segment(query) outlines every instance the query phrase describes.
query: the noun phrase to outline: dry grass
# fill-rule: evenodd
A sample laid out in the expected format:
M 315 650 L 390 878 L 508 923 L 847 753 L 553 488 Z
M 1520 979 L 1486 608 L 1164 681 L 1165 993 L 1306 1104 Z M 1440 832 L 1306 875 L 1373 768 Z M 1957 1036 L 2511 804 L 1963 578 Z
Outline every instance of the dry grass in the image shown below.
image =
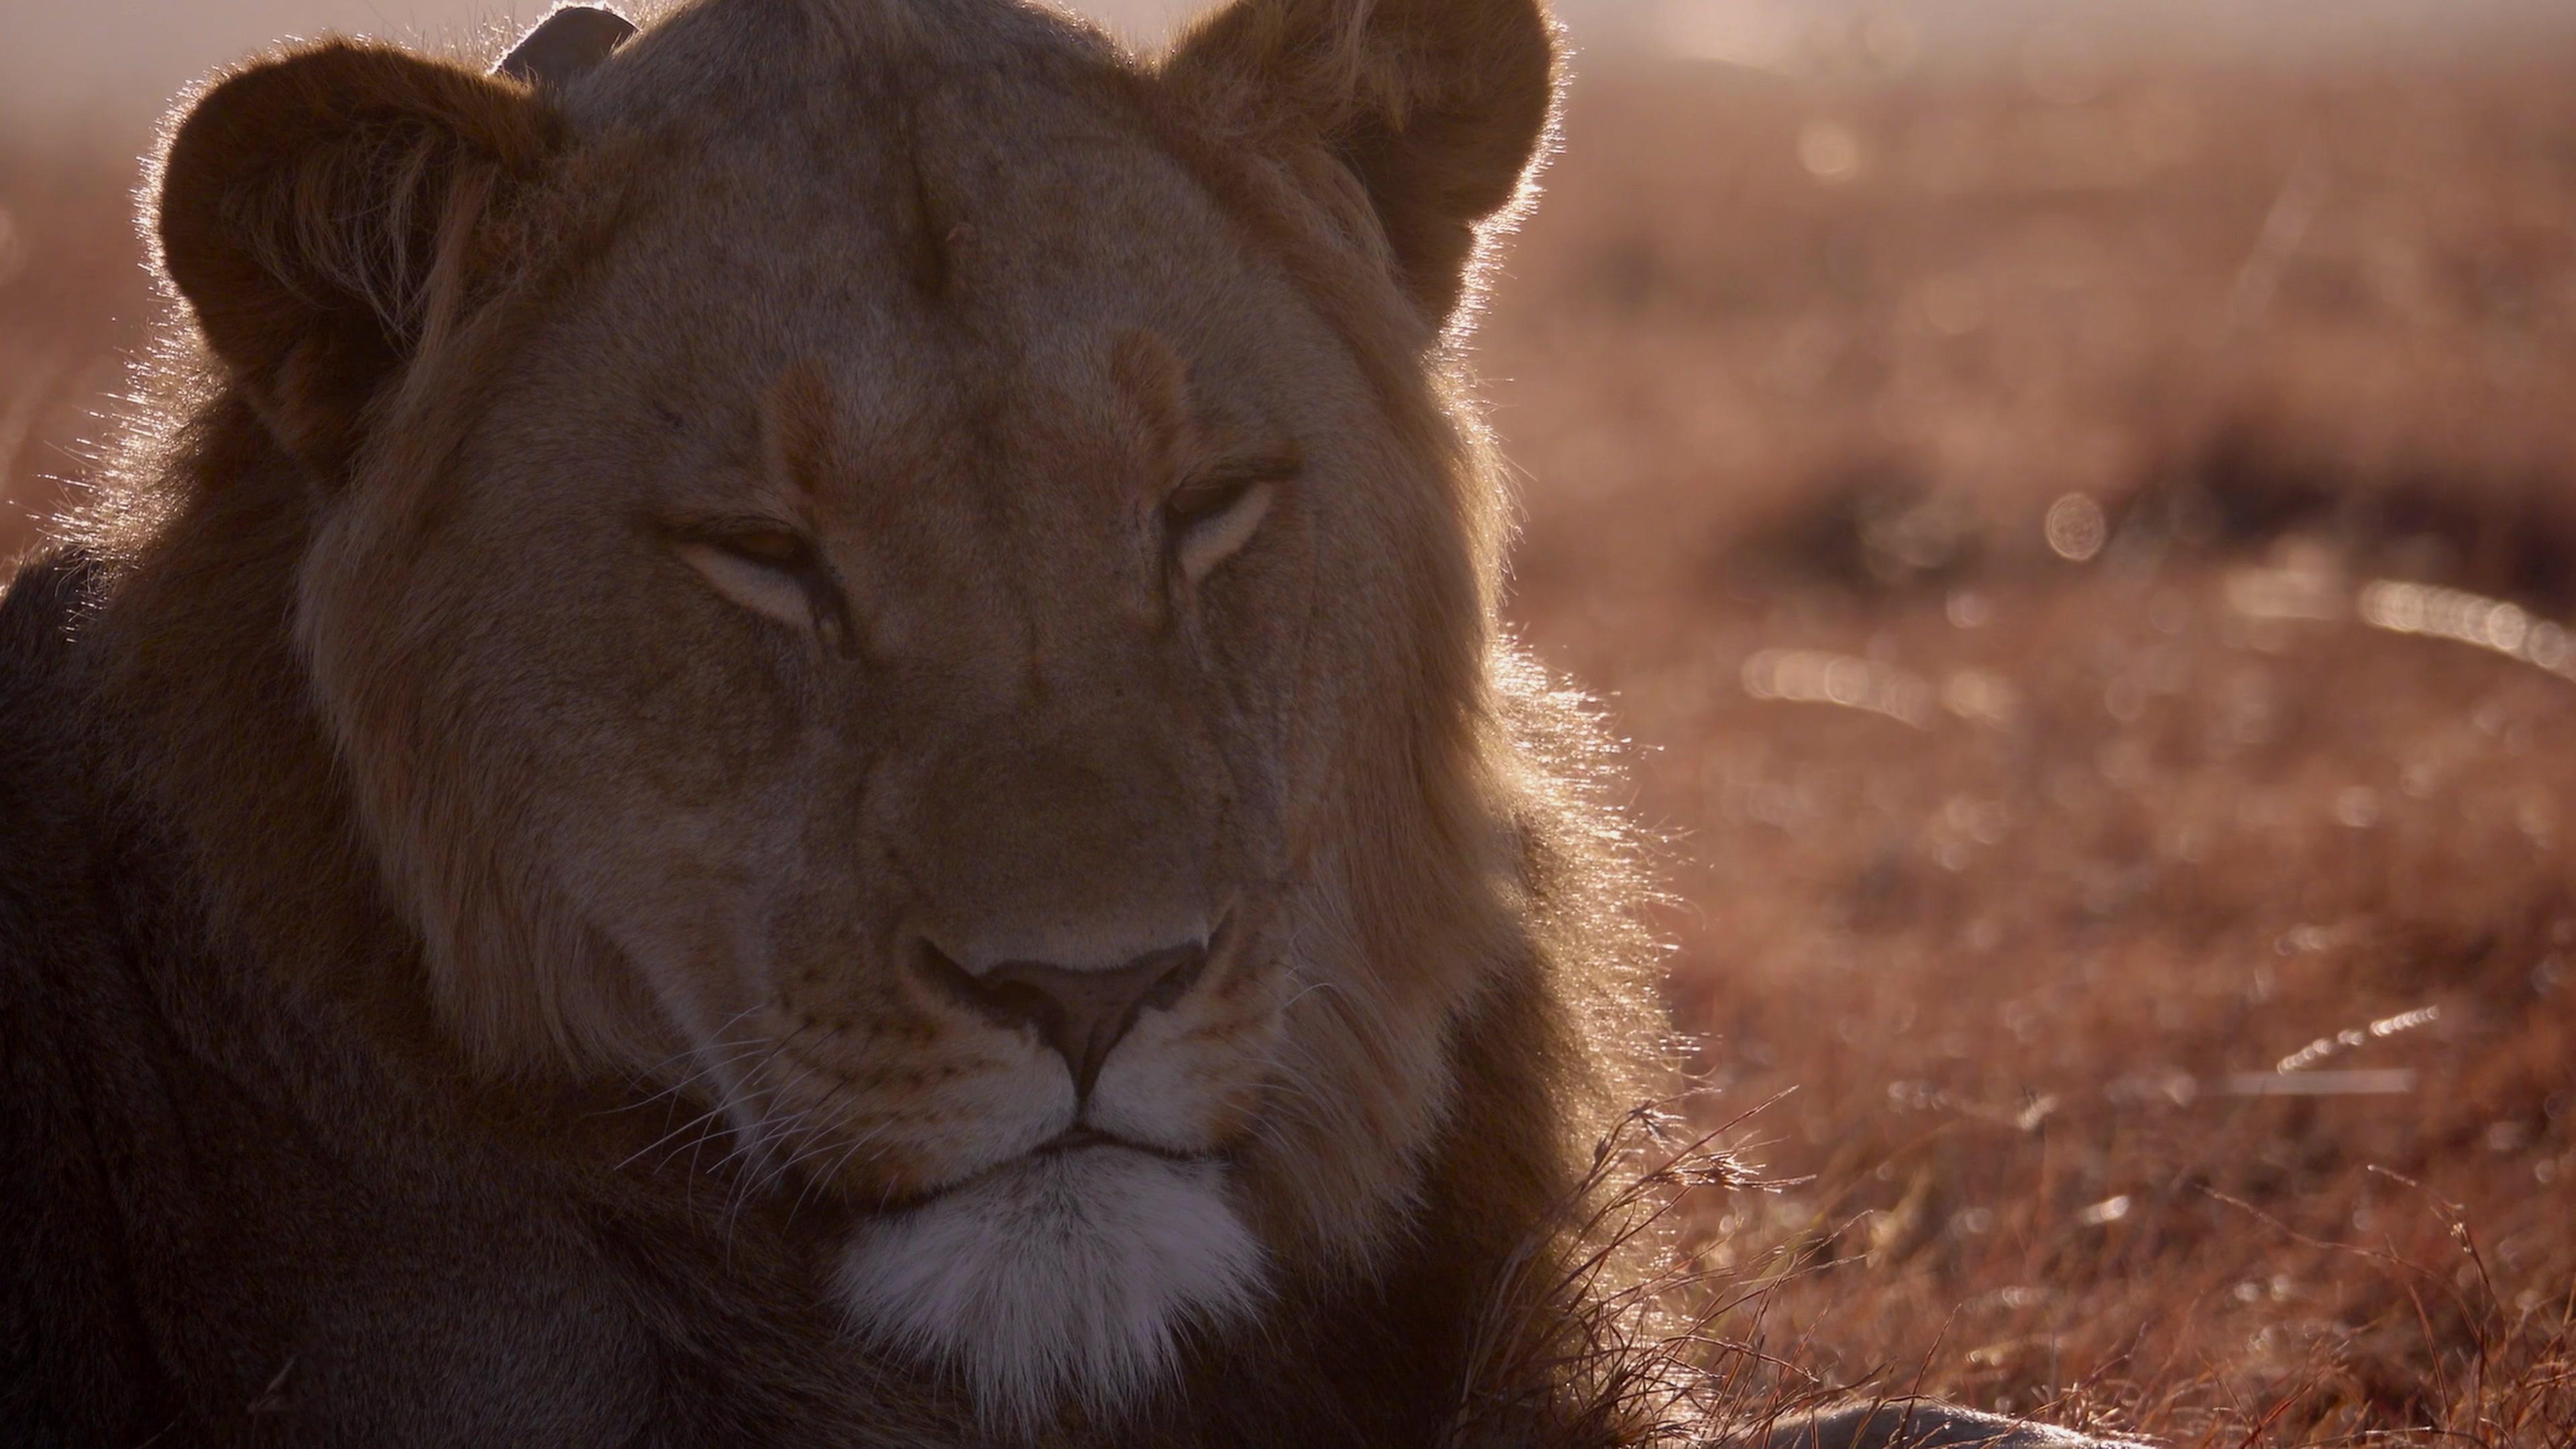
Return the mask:
M 1498 299 L 1483 353 L 1530 515 L 1515 612 L 1546 658 L 1603 688 L 1636 744 L 1639 805 L 1671 838 L 1677 1004 L 1725 1112 L 1792 1092 L 1751 1121 L 1752 1156 L 1805 1186 L 1718 1198 L 1703 1211 L 1707 1261 L 1779 1283 L 1759 1304 L 1768 1350 L 1806 1373 L 2228 1444 L 2319 1443 L 2396 1430 L 2538 1446 L 2576 1434 L 2576 1365 L 2564 1342 L 2576 1279 L 2576 880 L 2576 683 L 2561 675 L 2576 646 L 2541 624 L 2576 601 L 2576 91 L 2570 75 L 2497 65 L 2433 74 L 2164 73 L 2110 81 L 2081 104 L 2046 102 L 2013 81 L 1796 83 L 1706 71 L 1600 75 L 1576 93 L 1565 158 Z M 2371 585 L 2390 578 L 2438 583 L 2527 610 Z
M 2576 641 L 2544 624 L 2576 606 L 2576 74 L 2499 62 L 2431 71 L 2299 75 L 2204 68 L 2101 78 L 1886 79 L 1786 80 L 1712 70 L 1600 68 L 1579 86 L 1551 196 L 1514 254 L 1481 348 L 1530 519 L 1513 613 L 1545 657 L 1606 692 L 1637 748 L 1637 802 L 1670 842 L 1676 1010 L 1703 1038 L 1711 1124 L 1758 1106 L 1732 1136 L 1786 1188 L 1711 1187 L 1687 1208 L 1699 1263 L 1744 1302 L 1711 1320 L 1712 1353 L 1757 1396 L 1855 1382 L 2225 1445 L 2342 1443 L 2381 1433 L 2543 1446 L 2576 1436 L 2576 1212 L 2576 678 Z M 17 511 L 43 507 L 142 304 L 118 167 L 0 144 L 0 447 Z

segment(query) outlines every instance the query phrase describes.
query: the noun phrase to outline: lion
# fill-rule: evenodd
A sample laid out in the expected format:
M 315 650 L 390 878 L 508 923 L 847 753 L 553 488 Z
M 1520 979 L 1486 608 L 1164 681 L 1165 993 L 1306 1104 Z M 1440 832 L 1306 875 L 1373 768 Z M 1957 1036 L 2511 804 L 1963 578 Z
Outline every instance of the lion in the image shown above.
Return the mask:
M 694 0 L 636 27 L 596 9 L 561 11 L 495 70 L 344 40 L 296 47 L 219 76 L 166 135 L 147 217 L 176 318 L 117 466 L 0 603 L 0 1020 L 8 1078 L 5 1438 L 38 1444 L 1625 1444 L 1665 1432 L 1577 1364 L 1600 1289 L 1581 1230 L 1593 1148 L 1654 1068 L 1659 1034 L 1634 848 L 1596 789 L 1597 729 L 1498 629 L 1506 502 L 1460 359 L 1491 248 L 1531 197 L 1562 70 L 1554 27 L 1533 0 L 1232 0 L 1151 59 L 1019 0 Z M 1888 1440 L 1866 1408 L 1797 1425 L 1805 1443 Z M 2037 1434 L 1927 1407 L 1909 1428 Z

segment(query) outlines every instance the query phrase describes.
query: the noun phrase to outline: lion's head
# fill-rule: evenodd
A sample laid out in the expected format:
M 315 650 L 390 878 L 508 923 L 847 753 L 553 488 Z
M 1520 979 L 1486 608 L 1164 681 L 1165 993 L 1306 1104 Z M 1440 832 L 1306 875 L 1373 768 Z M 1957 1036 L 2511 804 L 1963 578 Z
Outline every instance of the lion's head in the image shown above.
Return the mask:
M 1563 1186 L 1561 1086 L 1577 1052 L 1550 942 L 1619 907 L 1543 899 L 1568 811 L 1493 626 L 1503 503 L 1451 364 L 1483 237 L 1511 210 L 1548 130 L 1555 64 L 1551 27 L 1531 0 L 1236 0 L 1149 64 L 1055 15 L 996 0 L 709 0 L 675 9 L 600 62 L 534 86 L 387 50 L 331 43 L 242 70 L 205 93 L 169 143 L 157 217 L 163 261 L 212 353 L 214 388 L 185 488 L 130 550 L 139 593 L 218 527 L 261 530 L 286 619 L 269 687 L 319 723 L 360 856 L 417 939 L 422 989 L 460 1053 L 496 1075 L 618 1073 L 705 1096 L 762 1182 L 848 1215 L 837 1292 L 865 1334 L 960 1368 L 992 1411 L 1026 1417 L 1067 1394 L 1111 1404 L 1164 1367 L 1180 1330 L 1248 1319 L 1290 1279 L 1364 1272 L 1439 1185 L 1472 1180 L 1506 1218 Z M 265 768 L 209 769 L 245 744 L 169 767 L 232 804 L 239 853 L 258 850 Z M 171 585 L 146 660 L 165 695 L 190 667 L 188 595 Z

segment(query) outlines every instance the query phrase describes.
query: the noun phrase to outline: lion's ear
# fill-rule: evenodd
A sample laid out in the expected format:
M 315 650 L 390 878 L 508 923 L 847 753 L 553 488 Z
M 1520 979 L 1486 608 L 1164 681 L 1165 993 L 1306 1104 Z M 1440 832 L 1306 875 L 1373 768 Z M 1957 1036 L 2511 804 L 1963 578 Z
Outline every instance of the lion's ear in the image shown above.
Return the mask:
M 1320 147 L 1358 177 L 1386 237 L 1401 283 L 1435 326 L 1447 320 L 1467 288 L 1480 225 L 1512 202 L 1546 138 L 1555 100 L 1558 52 L 1555 28 L 1538 0 L 1235 0 L 1197 22 L 1179 41 L 1164 67 L 1165 76 L 1221 127 L 1269 148 Z
M 436 326 L 453 319 L 491 259 L 493 220 L 545 168 L 562 130 L 552 112 L 523 86 L 386 48 L 334 41 L 241 71 L 212 88 L 177 127 L 162 165 L 157 220 L 161 265 L 191 306 L 212 351 L 229 366 L 279 441 L 310 466 L 333 472 L 345 463 L 360 411 Z
M 536 87 L 559 89 L 579 79 L 637 33 L 637 26 L 614 11 L 601 6 L 562 4 L 537 25 L 494 67 L 494 72 Z

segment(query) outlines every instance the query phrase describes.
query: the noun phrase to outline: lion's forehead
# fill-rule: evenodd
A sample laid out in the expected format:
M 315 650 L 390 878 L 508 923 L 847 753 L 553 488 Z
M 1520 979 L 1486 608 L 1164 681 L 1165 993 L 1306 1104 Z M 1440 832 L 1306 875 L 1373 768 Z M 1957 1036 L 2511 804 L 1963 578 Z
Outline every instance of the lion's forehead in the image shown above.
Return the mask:
M 632 339 L 739 337 L 744 343 L 798 351 L 1014 363 L 1024 387 L 1107 379 L 1107 340 L 1148 330 L 1199 364 L 1231 352 L 1246 366 L 1313 329 L 1277 267 L 1268 264 L 1178 163 L 1141 137 L 1105 132 L 1084 145 L 1058 137 L 1001 138 L 888 133 L 883 144 L 817 149 L 800 164 L 742 165 L 722 147 L 624 168 L 631 201 L 605 251 L 604 298 L 610 310 L 650 312 L 651 326 L 610 323 Z M 937 395 L 965 400 L 973 378 L 936 377 Z M 1252 317 L 1268 319 L 1267 348 L 1246 346 Z
M 1156 147 L 1138 79 L 1089 31 L 1034 9 L 921 0 L 873 5 L 782 3 L 685 8 L 657 24 L 580 81 L 563 100 L 576 132 L 625 144 L 628 177 L 689 218 L 715 252 L 757 252 L 773 273 L 795 261 L 991 302 L 1032 286 L 1051 290 L 1105 270 L 1167 268 L 1174 253 L 1200 251 L 1219 226 L 1180 168 Z M 962 275 L 932 279 L 919 274 L 922 262 L 955 262 Z
M 781 107 L 782 101 L 812 98 L 855 83 L 884 97 L 889 88 L 930 68 L 974 67 L 992 70 L 1035 64 L 1082 62 L 1104 67 L 1117 65 L 1115 50 L 1099 35 L 1061 14 L 1032 6 L 996 5 L 987 0 L 777 0 L 751 5 L 679 0 L 644 0 L 642 33 L 572 82 L 559 99 L 576 124 L 652 125 L 678 115 L 722 120 Z M 825 109 L 807 108 L 820 119 L 835 119 Z
M 912 62 L 851 47 L 811 46 L 788 76 L 760 78 L 753 47 L 692 46 L 685 58 L 738 71 L 727 87 L 683 84 L 680 58 L 620 55 L 602 68 L 579 123 L 594 136 L 595 185 L 614 191 L 612 231 L 584 273 L 599 282 L 586 303 L 552 317 L 551 328 L 580 339 L 574 350 L 630 381 L 660 373 L 666 389 L 707 393 L 753 388 L 810 358 L 832 363 L 832 386 L 870 440 L 941 455 L 1015 414 L 1049 423 L 1038 450 L 1061 459 L 1068 440 L 1117 434 L 1132 424 L 1116 365 L 1122 343 L 1143 332 L 1181 361 L 1202 405 L 1228 411 L 1227 391 L 1288 407 L 1336 368 L 1315 361 L 1330 337 L 1279 265 L 1159 135 L 1126 87 L 1132 82 L 1068 28 L 1050 21 L 987 64 Z M 776 29 L 769 10 L 731 7 L 730 29 Z M 942 471 L 940 456 L 875 459 L 892 472 Z M 638 50 L 698 15 L 693 11 L 637 40 Z
M 652 473 L 720 481 L 758 470 L 775 385 L 802 368 L 826 379 L 836 491 L 857 508 L 904 514 L 831 521 L 850 535 L 896 540 L 935 590 L 975 563 L 940 551 L 1053 539 L 1039 560 L 1094 577 L 1099 561 L 1075 556 L 1122 543 L 1107 532 L 1175 454 L 1171 432 L 1192 430 L 1210 448 L 1298 455 L 1321 468 L 1337 440 L 1364 430 L 1334 335 L 1254 226 L 1219 199 L 1224 186 L 1160 119 L 1131 65 L 1074 22 L 1030 8 L 957 0 L 779 4 L 685 6 L 656 21 L 561 97 L 580 145 L 568 204 L 605 222 L 565 271 L 579 291 L 543 291 L 512 382 L 508 432 L 560 435 L 567 419 L 590 419 L 623 450 L 672 432 Z M 1136 357 L 1164 357 L 1181 402 L 1155 409 Z

